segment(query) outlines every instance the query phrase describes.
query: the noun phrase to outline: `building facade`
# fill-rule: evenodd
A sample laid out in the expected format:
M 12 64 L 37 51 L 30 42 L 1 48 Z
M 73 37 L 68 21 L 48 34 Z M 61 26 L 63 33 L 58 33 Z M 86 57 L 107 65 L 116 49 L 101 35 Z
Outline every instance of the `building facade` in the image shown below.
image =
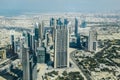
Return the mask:
M 69 32 L 67 26 L 61 25 L 59 26 L 57 26 L 55 30 L 55 48 L 54 49 L 55 55 L 54 68 L 60 68 L 69 67 L 69 56 L 68 52 L 69 44 Z

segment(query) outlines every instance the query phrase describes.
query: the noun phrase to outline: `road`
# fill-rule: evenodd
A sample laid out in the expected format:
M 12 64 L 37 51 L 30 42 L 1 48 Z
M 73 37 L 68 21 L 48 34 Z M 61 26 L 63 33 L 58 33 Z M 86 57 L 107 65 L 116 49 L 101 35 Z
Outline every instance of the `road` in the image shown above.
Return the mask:
M 86 80 L 94 80 L 90 75 L 90 74 L 88 70 L 83 68 L 83 66 L 81 66 L 75 61 L 74 54 L 77 53 L 75 52 L 79 50 L 74 50 L 76 51 L 72 51 L 70 54 L 70 56 L 71 60 L 75 63 L 73 64 L 77 64 L 76 65 L 79 69 L 81 73 L 81 74 L 84 78 Z M 87 74 L 86 72 L 87 70 Z

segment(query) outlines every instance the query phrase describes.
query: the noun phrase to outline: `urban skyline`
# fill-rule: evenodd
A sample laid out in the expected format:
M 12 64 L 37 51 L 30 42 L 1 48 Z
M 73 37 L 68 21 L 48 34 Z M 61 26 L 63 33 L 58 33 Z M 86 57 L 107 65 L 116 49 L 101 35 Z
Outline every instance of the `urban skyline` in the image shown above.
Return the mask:
M 101 0 L 99 1 L 95 0 L 89 1 L 91 0 L 24 0 L 10 0 L 12 1 L 5 0 L 1 0 L 0 3 L 0 80 L 119 80 L 120 78 L 120 9 L 119 0 Z

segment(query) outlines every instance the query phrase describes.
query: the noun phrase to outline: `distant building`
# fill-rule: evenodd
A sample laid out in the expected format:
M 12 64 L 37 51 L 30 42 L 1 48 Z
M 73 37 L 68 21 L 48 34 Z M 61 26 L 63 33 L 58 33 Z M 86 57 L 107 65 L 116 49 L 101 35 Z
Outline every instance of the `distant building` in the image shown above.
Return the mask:
M 69 22 L 68 19 L 64 19 L 64 25 L 67 26 Z
M 37 63 L 45 63 L 45 56 L 46 52 L 44 47 L 38 47 L 36 53 L 37 51 Z
M 44 26 L 44 22 L 42 21 L 41 25 L 40 22 L 38 26 L 39 26 L 39 37 L 42 41 L 43 37 L 43 33 L 44 34 L 43 30 Z
M 79 19 L 75 18 L 75 33 L 76 37 L 78 33 L 78 20 Z
M 40 34 L 39 33 L 39 26 L 42 26 L 38 23 L 36 23 L 34 30 L 35 36 L 35 40 L 37 40 L 38 42 Z
M 49 41 L 48 37 L 48 33 L 46 31 L 45 36 L 45 41 L 44 46 L 47 47 L 49 42 L 47 41 Z
M 86 28 L 87 24 L 86 21 L 82 21 L 82 22 L 80 26 L 82 28 Z
M 54 20 L 56 19 L 52 18 L 50 20 L 50 27 L 53 27 L 55 23 L 54 24 Z
M 65 26 L 61 24 L 60 23 L 62 22 L 58 21 L 61 22 L 58 24 L 60 25 L 56 26 L 55 33 L 55 48 L 54 49 L 55 55 L 54 68 L 60 68 L 69 67 L 69 59 L 68 61 L 69 57 L 68 51 L 69 45 L 69 32 L 67 26 Z
M 35 49 L 35 34 L 33 32 L 29 32 L 28 35 L 28 46 L 30 49 L 30 50 L 34 51 Z
M 28 32 L 27 31 L 23 31 L 22 37 L 23 35 L 24 39 L 24 43 L 28 46 Z
M 6 59 L 6 49 L 2 48 L 0 48 L 0 59 Z
M 88 46 L 88 50 L 91 51 L 96 51 L 97 49 L 97 32 L 94 30 L 90 30 L 89 33 Z
M 11 42 L 12 50 L 14 53 L 14 35 L 11 35 Z

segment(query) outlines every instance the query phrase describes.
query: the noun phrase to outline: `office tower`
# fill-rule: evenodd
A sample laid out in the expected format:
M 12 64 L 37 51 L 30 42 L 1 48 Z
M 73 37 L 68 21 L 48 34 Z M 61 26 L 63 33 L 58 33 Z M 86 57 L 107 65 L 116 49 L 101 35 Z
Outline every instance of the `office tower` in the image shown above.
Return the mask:
M 34 51 L 35 49 L 35 37 L 33 32 L 29 32 L 28 35 L 28 46 L 30 49 L 30 50 Z
M 54 25 L 54 18 L 51 18 L 50 21 L 50 27 L 53 27 Z
M 64 25 L 67 26 L 69 22 L 67 19 L 64 19 Z
M 82 28 L 86 28 L 87 24 L 85 21 L 82 21 L 80 28 L 81 27 Z
M 22 61 L 23 75 L 23 80 L 31 80 L 30 77 L 30 65 L 29 56 L 30 58 L 29 54 L 29 50 L 27 46 L 28 45 L 23 45 L 22 52 Z
M 48 35 L 49 34 L 46 30 L 45 37 L 45 39 L 44 46 L 47 47 L 49 42 Z
M 44 23 L 43 20 L 41 24 L 40 23 L 38 24 L 39 28 L 39 37 L 42 41 L 43 37 L 43 33 Z
M 39 38 L 40 39 L 42 40 L 43 38 L 43 30 L 44 22 L 42 20 L 42 23 L 36 23 L 35 30 L 34 28 L 35 37 L 34 35 L 35 39 L 35 44 L 36 42 L 35 46 L 38 47 L 39 45 L 38 46 L 39 42 Z
M 54 49 L 55 55 L 54 68 L 58 68 L 69 67 L 69 59 L 68 61 L 69 57 L 68 53 L 69 43 L 69 39 L 68 41 L 69 38 L 69 34 L 68 36 L 69 32 L 67 26 L 62 25 L 58 25 L 57 27 L 56 25 L 55 34 L 55 48 Z
M 78 20 L 79 19 L 75 18 L 75 33 L 76 37 L 78 33 Z
M 14 35 L 11 35 L 11 42 L 12 48 L 12 52 L 14 52 Z
M 37 23 L 36 24 L 34 30 L 35 36 L 35 40 L 37 40 L 38 42 L 39 38 L 39 25 L 41 24 Z
M 36 53 L 37 51 L 37 63 L 45 63 L 45 52 L 46 54 L 45 49 L 44 47 L 38 47 Z
M 57 19 L 57 24 L 58 26 L 63 25 L 62 20 L 61 22 L 61 18 Z
M 30 53 L 29 49 L 26 44 L 23 44 L 22 53 L 22 61 L 23 75 L 23 80 L 36 80 L 37 76 L 36 77 L 37 73 L 37 69 L 35 57 L 33 53 Z
M 28 46 L 28 32 L 27 31 L 23 31 L 22 37 L 23 36 L 24 37 L 24 41 L 27 46 Z
M 22 58 L 22 62 L 23 74 L 23 80 L 36 80 L 37 76 L 36 77 L 37 73 L 37 68 L 36 64 L 37 62 L 36 55 L 34 49 L 34 34 L 29 32 L 24 32 L 22 37 L 21 38 L 20 43 L 21 43 L 20 47 L 21 47 Z
M 88 46 L 88 50 L 91 51 L 96 51 L 97 47 L 96 49 L 97 45 L 97 32 L 94 30 L 90 30 L 89 33 Z
M 57 22 L 55 18 L 54 20 L 54 24 L 52 28 L 52 39 L 54 43 L 55 38 L 55 34 L 54 36 L 56 27 Z

